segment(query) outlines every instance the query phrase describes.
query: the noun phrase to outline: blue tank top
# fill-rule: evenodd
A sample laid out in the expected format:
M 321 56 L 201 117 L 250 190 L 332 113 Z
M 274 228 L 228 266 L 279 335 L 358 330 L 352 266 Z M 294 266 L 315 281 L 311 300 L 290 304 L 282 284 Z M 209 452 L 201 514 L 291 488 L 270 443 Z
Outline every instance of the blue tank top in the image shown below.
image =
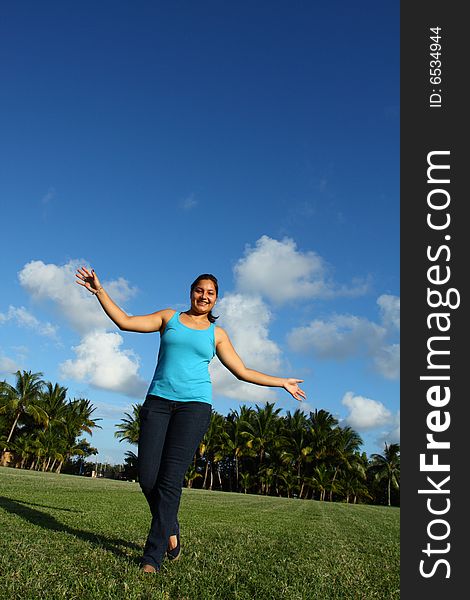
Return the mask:
M 208 366 L 215 354 L 215 326 L 212 322 L 208 329 L 198 330 L 186 326 L 179 321 L 180 312 L 175 312 L 167 324 L 161 336 L 157 364 L 153 378 L 148 390 L 148 394 L 159 396 L 169 400 L 182 401 L 195 401 L 212 403 L 212 386 Z

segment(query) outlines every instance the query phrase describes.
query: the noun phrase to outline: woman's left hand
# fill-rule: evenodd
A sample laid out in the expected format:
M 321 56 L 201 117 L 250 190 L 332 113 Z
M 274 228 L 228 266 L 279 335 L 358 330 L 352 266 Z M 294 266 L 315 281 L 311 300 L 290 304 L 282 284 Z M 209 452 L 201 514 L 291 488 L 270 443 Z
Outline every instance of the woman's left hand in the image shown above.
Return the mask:
M 303 382 L 303 380 L 293 378 L 289 378 L 285 380 L 283 385 L 284 389 L 290 393 L 296 400 L 301 401 L 306 398 L 305 392 L 300 388 L 298 384 Z

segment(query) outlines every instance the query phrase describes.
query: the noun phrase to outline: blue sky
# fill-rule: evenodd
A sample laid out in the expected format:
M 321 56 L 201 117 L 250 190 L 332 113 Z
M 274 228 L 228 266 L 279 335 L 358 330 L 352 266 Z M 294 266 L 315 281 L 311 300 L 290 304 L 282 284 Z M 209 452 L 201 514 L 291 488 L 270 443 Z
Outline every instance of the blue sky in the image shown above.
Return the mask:
M 366 453 L 382 451 L 384 442 L 399 442 L 399 2 L 345 2 L 92 2 L 68 3 L 49 1 L 9 3 L 2 8 L 0 50 L 3 57 L 0 120 L 2 249 L 0 261 L 0 376 L 13 384 L 16 368 L 43 372 L 45 379 L 67 386 L 70 397 L 88 397 L 97 408 L 95 415 L 103 419 L 91 440 L 103 462 L 121 462 L 129 446 L 114 439 L 114 426 L 136 402 L 142 402 L 154 371 L 159 335 L 119 332 L 99 308 L 97 300 L 75 283 L 75 268 L 82 263 L 94 268 L 114 300 L 130 314 L 145 314 L 163 308 L 187 309 L 190 283 L 199 273 L 213 272 L 220 280 L 219 320 L 248 366 L 271 374 L 303 378 L 308 400 L 303 406 L 284 392 L 239 383 L 215 361 L 211 368 L 215 391 L 214 408 L 223 415 L 243 404 L 273 401 L 284 410 L 324 408 L 362 434 Z

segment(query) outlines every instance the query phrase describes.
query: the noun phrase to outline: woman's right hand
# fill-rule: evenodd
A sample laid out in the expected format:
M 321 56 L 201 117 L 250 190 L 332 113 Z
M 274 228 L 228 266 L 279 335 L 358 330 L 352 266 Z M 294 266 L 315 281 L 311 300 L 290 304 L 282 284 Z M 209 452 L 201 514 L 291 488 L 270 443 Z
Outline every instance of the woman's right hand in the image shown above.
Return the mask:
M 89 270 L 85 267 L 79 267 L 76 273 L 76 283 L 84 287 L 93 294 L 97 294 L 100 301 L 101 306 L 107 315 L 122 331 L 146 332 L 155 332 L 160 331 L 163 323 L 168 321 L 173 315 L 175 311 L 171 309 L 165 309 L 146 315 L 137 315 L 129 316 L 119 307 L 113 301 L 106 292 L 100 292 L 103 290 L 98 277 L 93 269 Z
M 96 273 L 92 268 L 90 271 L 84 267 L 80 267 L 82 268 L 77 269 L 76 277 L 77 277 L 76 283 L 84 287 L 93 294 L 97 293 L 101 286 L 99 279 Z

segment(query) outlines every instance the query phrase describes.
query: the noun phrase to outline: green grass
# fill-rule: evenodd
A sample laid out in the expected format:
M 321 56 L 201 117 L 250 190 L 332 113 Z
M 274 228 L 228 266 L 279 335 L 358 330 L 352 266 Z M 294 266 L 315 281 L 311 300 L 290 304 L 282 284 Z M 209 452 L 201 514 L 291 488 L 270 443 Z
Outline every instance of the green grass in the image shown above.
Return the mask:
M 220 600 L 399 599 L 399 509 L 392 508 L 310 501 L 184 489 L 180 509 L 182 540 L 182 558 L 174 563 L 165 562 L 159 575 L 142 575 L 139 570 L 139 561 L 150 520 L 147 505 L 138 484 L 0 468 L 0 600 L 144 599 L 179 600 L 215 599 Z

